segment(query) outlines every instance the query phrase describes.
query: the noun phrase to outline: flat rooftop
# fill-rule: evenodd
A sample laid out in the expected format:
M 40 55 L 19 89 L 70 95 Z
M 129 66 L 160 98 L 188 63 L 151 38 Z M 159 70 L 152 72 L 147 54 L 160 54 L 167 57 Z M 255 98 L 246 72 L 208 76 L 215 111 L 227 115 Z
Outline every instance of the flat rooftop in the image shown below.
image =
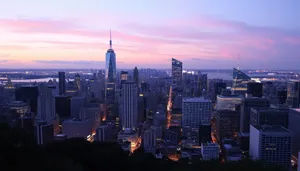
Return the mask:
M 201 97 L 191 98 L 185 98 L 184 97 L 183 102 L 210 102 L 212 101 L 208 98 L 204 98 L 202 95 Z
M 277 125 L 262 125 L 258 126 L 253 126 L 261 132 L 283 132 L 281 133 L 287 132 L 291 132 L 291 131 L 281 126 Z

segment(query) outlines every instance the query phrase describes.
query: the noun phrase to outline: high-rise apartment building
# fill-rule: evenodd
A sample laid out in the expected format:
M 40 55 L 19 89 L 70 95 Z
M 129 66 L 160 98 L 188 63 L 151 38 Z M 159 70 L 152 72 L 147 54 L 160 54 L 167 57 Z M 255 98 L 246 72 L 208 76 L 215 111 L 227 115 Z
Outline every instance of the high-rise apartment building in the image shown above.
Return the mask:
M 136 129 L 138 122 L 138 89 L 136 84 L 134 83 L 136 82 L 128 82 L 130 81 L 123 83 L 122 88 L 121 106 L 122 108 L 121 118 L 121 123 L 123 130 L 127 128 L 134 130 Z
M 250 125 L 250 148 L 249 155 L 255 160 L 259 160 L 263 161 L 266 166 L 273 164 L 279 165 L 288 170 L 289 170 L 291 166 L 292 146 L 292 132 L 289 130 L 281 126 L 272 126 L 268 125 L 258 126 L 254 126 Z
M 64 95 L 66 91 L 66 87 L 65 76 L 65 72 L 60 72 L 58 73 L 59 81 L 59 95 Z

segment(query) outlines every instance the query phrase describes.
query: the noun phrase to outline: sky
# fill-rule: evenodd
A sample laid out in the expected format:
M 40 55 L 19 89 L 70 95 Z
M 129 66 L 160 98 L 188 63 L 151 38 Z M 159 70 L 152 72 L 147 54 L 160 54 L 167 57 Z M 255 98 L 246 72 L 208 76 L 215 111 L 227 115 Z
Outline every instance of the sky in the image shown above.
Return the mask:
M 0 0 L 0 68 L 104 68 L 106 51 L 109 47 L 109 33 L 111 29 L 113 46 L 117 57 L 117 68 L 132 68 L 136 66 L 140 68 L 171 68 L 171 57 L 183 61 L 183 67 L 187 69 L 229 69 L 235 67 L 239 64 L 241 69 L 299 69 L 300 59 L 300 0 L 177 0 L 32 0 Z

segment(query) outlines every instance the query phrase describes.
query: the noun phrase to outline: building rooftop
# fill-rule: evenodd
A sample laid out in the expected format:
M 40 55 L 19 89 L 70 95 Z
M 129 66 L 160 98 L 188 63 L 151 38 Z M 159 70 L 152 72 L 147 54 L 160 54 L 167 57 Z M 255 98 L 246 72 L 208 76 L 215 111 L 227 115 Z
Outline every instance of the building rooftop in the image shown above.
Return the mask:
M 205 143 L 201 143 L 201 146 L 220 146 L 216 143 L 211 142 L 207 142 Z
M 234 95 L 230 94 L 232 95 L 217 95 L 217 98 L 241 98 L 241 96 L 239 95 Z
M 264 125 L 256 126 L 250 125 L 254 127 L 261 132 L 291 132 L 291 131 L 281 126 L 277 125 Z
M 204 98 L 202 95 L 201 97 L 191 98 L 185 98 L 184 97 L 183 102 L 210 102 L 212 101 L 208 98 Z

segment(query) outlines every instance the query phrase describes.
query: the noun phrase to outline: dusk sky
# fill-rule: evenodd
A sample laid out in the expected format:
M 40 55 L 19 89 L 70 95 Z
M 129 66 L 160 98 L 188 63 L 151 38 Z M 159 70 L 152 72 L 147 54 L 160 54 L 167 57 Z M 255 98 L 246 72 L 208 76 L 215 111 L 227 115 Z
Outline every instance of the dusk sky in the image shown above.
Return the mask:
M 104 68 L 105 53 L 109 47 L 109 30 L 112 30 L 113 47 L 117 56 L 117 68 L 133 68 L 137 66 L 141 68 L 171 68 L 171 57 L 183 61 L 184 68 L 205 69 L 229 69 L 236 66 L 236 58 L 240 55 L 240 68 L 245 69 L 299 69 L 300 63 L 300 0 L 0 0 L 0 68 Z

